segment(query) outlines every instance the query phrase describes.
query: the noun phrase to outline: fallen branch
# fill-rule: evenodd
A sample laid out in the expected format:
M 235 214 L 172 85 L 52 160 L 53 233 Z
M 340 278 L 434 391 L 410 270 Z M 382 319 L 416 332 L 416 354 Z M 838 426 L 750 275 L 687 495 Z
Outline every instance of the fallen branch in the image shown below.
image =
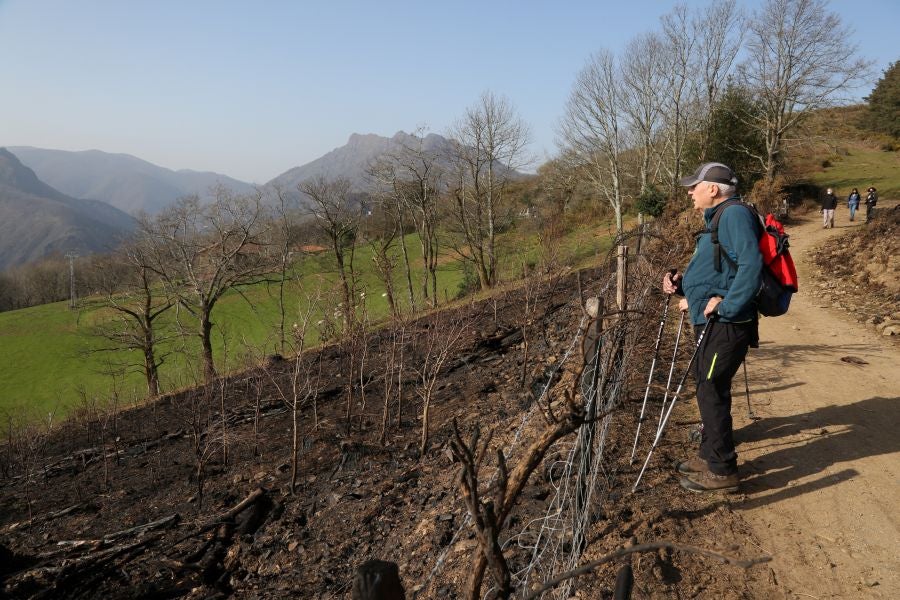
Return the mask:
M 740 559 L 703 548 L 663 541 L 635 545 L 617 550 L 598 559 L 587 563 L 573 570 L 564 573 L 546 582 L 526 597 L 525 600 L 534 600 L 563 582 L 573 578 L 589 574 L 599 566 L 634 553 L 639 553 L 667 549 L 705 556 L 723 563 L 746 569 L 758 564 L 769 562 L 772 557 L 766 556 L 750 559 Z
M 60 540 L 56 543 L 57 549 L 39 555 L 41 559 L 51 558 L 61 553 L 87 548 L 89 552 L 94 552 L 106 546 L 123 537 L 140 535 L 153 530 L 176 524 L 180 519 L 178 513 L 138 526 L 104 535 L 101 539 Z M 90 554 L 85 557 L 90 558 Z
M 15 522 L 6 526 L 6 531 L 11 531 L 21 527 L 26 528 L 42 522 L 51 520 L 74 512 L 83 506 L 82 502 L 61 510 L 36 517 L 30 520 Z
M 265 495 L 266 491 L 262 488 L 257 488 L 236 505 L 218 517 L 202 525 L 195 531 L 185 535 L 171 543 L 170 546 L 175 546 L 186 540 L 213 529 L 225 522 L 230 521 L 241 512 L 255 503 Z

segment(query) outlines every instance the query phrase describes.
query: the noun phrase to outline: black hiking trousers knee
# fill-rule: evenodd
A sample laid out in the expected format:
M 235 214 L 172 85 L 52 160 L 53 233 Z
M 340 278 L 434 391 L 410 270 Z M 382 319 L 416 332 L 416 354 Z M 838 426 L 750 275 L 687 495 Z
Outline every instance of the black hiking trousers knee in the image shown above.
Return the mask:
M 724 323 L 716 320 L 708 328 L 694 364 L 693 374 L 697 383 L 697 399 L 703 425 L 699 456 L 706 461 L 711 471 L 718 475 L 729 475 L 737 472 L 737 456 L 734 443 L 731 410 L 732 400 L 731 391 L 732 379 L 746 356 L 749 347 L 756 337 L 756 323 Z M 703 325 L 695 325 L 695 339 L 703 329 Z

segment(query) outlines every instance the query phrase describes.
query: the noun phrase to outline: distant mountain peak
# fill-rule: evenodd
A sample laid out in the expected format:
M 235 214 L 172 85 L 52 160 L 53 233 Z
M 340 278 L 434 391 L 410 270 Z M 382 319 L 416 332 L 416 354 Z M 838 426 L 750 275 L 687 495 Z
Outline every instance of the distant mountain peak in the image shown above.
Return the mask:
M 438 162 L 446 162 L 446 156 L 452 146 L 452 142 L 436 133 L 428 133 L 423 139 L 400 129 L 391 137 L 385 137 L 370 133 L 364 134 L 354 133 L 349 136 L 347 144 L 337 148 L 310 162 L 290 169 L 276 177 L 266 184 L 284 190 L 296 190 L 298 184 L 315 177 L 339 178 L 348 179 L 356 192 L 365 191 L 371 184 L 366 171 L 373 162 L 386 153 L 397 150 L 404 146 L 412 148 L 421 148 L 438 156 Z

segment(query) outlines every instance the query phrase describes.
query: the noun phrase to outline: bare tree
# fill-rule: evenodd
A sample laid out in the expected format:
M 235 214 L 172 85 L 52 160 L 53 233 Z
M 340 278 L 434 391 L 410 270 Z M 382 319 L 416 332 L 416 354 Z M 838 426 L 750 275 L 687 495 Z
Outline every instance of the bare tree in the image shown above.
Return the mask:
M 118 252 L 110 257 L 109 275 L 103 283 L 104 305 L 114 311 L 114 319 L 99 324 L 93 332 L 107 342 L 99 347 L 99 351 L 111 352 L 124 363 L 119 366 L 124 371 L 136 369 L 142 372 L 145 378 L 149 397 L 156 397 L 160 392 L 159 370 L 168 353 L 159 351 L 159 344 L 171 338 L 172 332 L 158 325 L 158 319 L 175 305 L 175 300 L 165 294 L 150 260 L 149 246 L 146 238 L 120 248 Z M 131 361 L 133 352 L 140 353 L 140 360 L 136 362 Z
M 419 451 L 424 455 L 428 447 L 430 431 L 430 409 L 439 377 L 444 366 L 456 350 L 465 332 L 468 328 L 467 323 L 458 317 L 454 317 L 445 311 L 436 313 L 431 319 L 424 323 L 426 330 L 420 337 L 418 347 L 418 363 L 415 372 L 417 381 L 416 392 L 422 402 L 422 430 Z
M 785 144 L 790 142 L 789 134 L 810 111 L 832 104 L 841 99 L 843 90 L 868 78 L 871 63 L 857 57 L 858 47 L 854 42 L 851 29 L 844 25 L 837 14 L 829 11 L 827 2 L 820 0 L 768 0 L 754 14 L 748 25 L 747 60 L 740 66 L 740 74 L 745 84 L 757 94 L 762 106 L 756 125 L 765 135 L 767 153 L 759 158 L 765 168 L 766 179 L 771 182 L 778 173 Z
M 375 271 L 385 290 L 385 294 L 391 316 L 395 318 L 399 317 L 400 313 L 393 279 L 397 261 L 394 255 L 394 249 L 398 238 L 402 238 L 398 224 L 392 211 L 389 202 L 380 201 L 373 207 L 372 214 L 365 220 L 365 227 L 361 228 L 362 236 L 366 241 L 372 252 L 372 259 Z
M 692 126 L 691 119 L 691 108 L 696 108 L 692 93 L 691 70 L 696 40 L 686 5 L 680 3 L 661 19 L 664 54 L 665 90 L 663 109 L 665 156 L 662 165 L 668 176 L 672 192 L 678 189 L 678 183 L 682 172 L 686 142 Z M 709 24 L 708 27 L 718 27 L 718 24 Z
M 646 33 L 630 40 L 626 47 L 621 66 L 622 78 L 622 105 L 628 122 L 635 138 L 636 146 L 640 154 L 639 172 L 641 193 L 645 192 L 652 181 L 651 164 L 663 108 L 663 93 L 665 77 L 664 66 L 664 44 L 657 33 Z
M 298 314 L 298 321 L 293 324 L 291 331 L 291 349 L 294 354 L 287 380 L 285 381 L 269 367 L 265 370 L 278 395 L 291 412 L 291 429 L 292 433 L 291 456 L 291 475 L 290 492 L 295 494 L 298 472 L 300 441 L 299 429 L 300 423 L 299 419 L 301 407 L 318 392 L 319 377 L 314 373 L 314 364 L 304 355 L 313 315 L 319 308 L 319 298 L 308 298 L 305 309 Z
M 208 382 L 216 376 L 211 335 L 213 327 L 212 312 L 218 302 L 226 292 L 262 281 L 272 267 L 264 252 L 263 239 L 264 227 L 259 195 L 248 197 L 234 196 L 222 187 L 215 191 L 215 201 L 208 205 L 202 205 L 196 196 L 185 197 L 155 218 L 143 217 L 139 223 L 140 232 L 150 242 L 148 251 L 149 265 L 161 277 L 169 292 L 199 323 L 197 334 L 201 341 L 203 373 Z
M 546 162 L 537 169 L 543 188 L 549 197 L 554 201 L 556 216 L 562 216 L 567 213 L 576 193 L 582 178 L 580 173 L 578 156 L 570 149 L 565 149 L 556 157 Z
M 561 126 L 561 134 L 567 149 L 576 155 L 583 167 L 583 171 L 594 188 L 605 197 L 614 211 L 617 233 L 623 230 L 622 210 L 623 206 L 621 153 L 624 149 L 624 121 L 622 88 L 619 74 L 613 54 L 605 49 L 591 56 L 577 77 L 569 98 Z
M 457 237 L 456 252 L 475 267 L 482 290 L 493 286 L 497 281 L 496 239 L 499 227 L 504 193 L 516 170 L 526 164 L 524 149 L 529 139 L 529 132 L 525 123 L 518 117 L 509 101 L 486 91 L 476 104 L 470 107 L 449 133 L 453 141 L 451 161 L 454 169 L 450 183 L 453 205 L 451 230 Z
M 335 259 L 340 280 L 342 303 L 342 313 L 345 331 L 350 331 L 354 317 L 355 301 L 355 278 L 353 260 L 357 232 L 359 227 L 360 215 L 359 207 L 352 206 L 350 195 L 350 181 L 342 178 L 331 180 L 322 175 L 300 183 L 297 188 L 311 200 L 311 210 L 319 230 L 330 242 Z
M 383 156 L 367 167 L 367 174 L 371 180 L 377 202 L 381 207 L 386 222 L 388 214 L 393 218 L 393 222 L 396 226 L 396 233 L 401 248 L 406 286 L 410 311 L 415 309 L 415 297 L 413 289 L 412 274 L 409 252 L 405 235 L 409 218 L 408 210 L 399 186 L 398 165 L 388 156 Z M 382 260 L 382 264 L 377 266 L 381 273 L 386 263 Z
M 736 5 L 736 0 L 724 0 L 719 2 L 713 2 L 694 13 L 692 24 L 694 31 L 705 31 L 694 48 L 695 77 L 696 95 L 699 101 L 703 123 L 700 132 L 699 161 L 707 160 L 707 153 L 714 109 L 725 88 L 743 39 L 745 20 Z
M 443 175 L 437 152 L 426 145 L 425 131 L 419 128 L 410 139 L 401 142 L 401 149 L 396 158 L 399 162 L 405 181 L 402 187 L 406 204 L 410 207 L 419 237 L 423 261 L 423 298 L 430 297 L 432 308 L 437 306 L 437 259 L 438 255 L 437 218 L 436 200 L 443 185 L 442 179 Z
M 277 286 L 279 317 L 278 327 L 279 341 L 279 353 L 285 353 L 287 335 L 285 326 L 286 320 L 285 289 L 286 284 L 293 278 L 290 268 L 294 254 L 294 227 L 296 223 L 297 207 L 293 206 L 287 194 L 282 189 L 275 187 L 274 192 L 277 200 L 274 204 L 274 214 L 271 245 L 277 250 L 278 277 Z
M 384 337 L 386 346 L 381 349 L 385 358 L 382 373 L 382 395 L 383 407 L 379 443 L 385 445 L 390 413 L 390 405 L 395 392 L 398 397 L 397 409 L 398 415 L 398 423 L 402 423 L 402 390 L 404 349 L 407 342 L 407 323 L 400 319 L 396 319 L 391 327 L 386 331 Z

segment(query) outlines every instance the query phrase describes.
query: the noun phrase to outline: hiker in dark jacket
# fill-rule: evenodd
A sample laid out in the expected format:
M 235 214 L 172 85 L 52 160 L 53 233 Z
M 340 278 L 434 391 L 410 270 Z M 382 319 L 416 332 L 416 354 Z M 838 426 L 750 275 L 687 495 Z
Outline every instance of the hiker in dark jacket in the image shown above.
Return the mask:
M 855 220 L 855 214 L 859 206 L 860 202 L 860 195 L 857 188 L 853 188 L 848 198 L 849 218 L 851 222 Z
M 826 228 L 830 225 L 834 229 L 834 212 L 837 206 L 838 201 L 832 189 L 828 188 L 826 193 L 822 200 L 823 222 L 823 228 Z
M 697 492 L 722 491 L 733 492 L 738 490 L 737 456 L 733 438 L 731 383 L 750 346 L 757 343 L 757 315 L 755 299 L 760 286 L 762 259 L 759 249 L 759 224 L 756 217 L 734 197 L 738 180 L 729 167 L 720 163 L 707 163 L 700 166 L 694 174 L 681 180 L 681 185 L 687 187 L 695 209 L 703 211 L 706 229 L 698 235 L 694 255 L 682 277 L 666 275 L 663 281 L 663 292 L 684 295 L 679 308 L 688 311 L 697 336 L 711 319 L 695 362 L 693 374 L 697 383 L 697 399 L 703 424 L 699 456 L 678 463 L 675 468 L 683 476 L 680 483 L 686 489 Z M 710 226 L 718 211 L 722 211 L 717 233 L 723 259 L 716 266 Z
M 875 187 L 870 187 L 867 191 L 867 196 L 865 201 L 866 207 L 866 223 L 869 223 L 873 217 L 874 213 L 874 209 L 877 203 L 877 191 Z

